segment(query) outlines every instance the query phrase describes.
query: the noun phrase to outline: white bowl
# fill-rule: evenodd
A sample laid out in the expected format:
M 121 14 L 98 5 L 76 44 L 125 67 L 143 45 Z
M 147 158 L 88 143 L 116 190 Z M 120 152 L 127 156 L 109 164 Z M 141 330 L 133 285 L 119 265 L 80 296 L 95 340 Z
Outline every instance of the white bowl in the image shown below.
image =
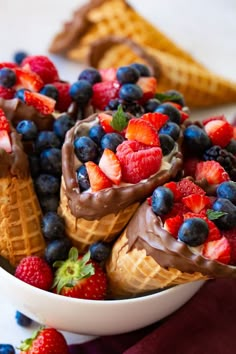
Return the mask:
M 104 301 L 87 300 L 70 298 L 41 290 L 36 288 L 21 281 L 0 267 L 0 275 L 1 283 L 6 285 L 1 287 L 1 293 L 13 304 L 15 308 L 39 323 L 65 331 L 88 335 L 106 335 L 119 334 L 139 329 L 164 318 L 175 311 L 190 299 L 200 288 L 205 281 L 199 281 L 177 286 L 157 293 L 132 299 Z

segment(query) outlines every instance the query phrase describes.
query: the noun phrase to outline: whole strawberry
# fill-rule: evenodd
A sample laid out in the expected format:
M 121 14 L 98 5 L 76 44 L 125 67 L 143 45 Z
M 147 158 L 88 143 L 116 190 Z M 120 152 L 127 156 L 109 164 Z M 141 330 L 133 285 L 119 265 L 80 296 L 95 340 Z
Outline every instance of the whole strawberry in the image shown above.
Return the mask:
M 38 256 L 27 256 L 21 260 L 19 264 L 16 268 L 15 275 L 17 278 L 31 285 L 44 290 L 48 290 L 51 288 L 53 281 L 53 273 L 51 268 L 46 261 L 42 258 Z
M 62 295 L 70 297 L 77 298 L 96 300 L 101 300 L 105 299 L 106 295 L 107 285 L 107 280 L 106 275 L 98 263 L 90 259 L 90 252 L 88 252 L 83 256 L 78 256 L 78 250 L 73 246 L 70 250 L 68 259 L 65 261 L 57 261 L 53 264 L 57 269 L 55 273 L 55 277 L 53 285 L 55 292 Z
M 64 337 L 60 332 L 53 328 L 41 328 L 33 333 L 32 337 L 27 339 L 21 343 L 20 348 L 20 354 L 69 354 L 68 346 Z

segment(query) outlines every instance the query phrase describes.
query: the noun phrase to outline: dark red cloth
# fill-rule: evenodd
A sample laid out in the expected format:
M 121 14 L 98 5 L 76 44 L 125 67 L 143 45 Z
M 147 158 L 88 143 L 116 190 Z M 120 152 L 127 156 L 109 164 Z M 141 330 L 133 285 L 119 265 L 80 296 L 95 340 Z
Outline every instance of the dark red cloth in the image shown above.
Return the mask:
M 71 354 L 104 354 L 108 353 L 117 354 L 200 354 L 232 354 L 236 353 L 236 280 L 230 279 L 208 280 L 196 295 L 182 307 L 167 318 L 155 324 L 140 330 L 125 334 L 112 336 L 103 336 L 92 341 L 78 345 L 71 345 L 70 350 Z

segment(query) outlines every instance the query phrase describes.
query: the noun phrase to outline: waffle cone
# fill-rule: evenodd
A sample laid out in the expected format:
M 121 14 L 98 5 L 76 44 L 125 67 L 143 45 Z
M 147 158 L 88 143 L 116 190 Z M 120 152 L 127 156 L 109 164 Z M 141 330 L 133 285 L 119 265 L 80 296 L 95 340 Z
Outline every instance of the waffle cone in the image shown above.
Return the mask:
M 65 191 L 65 186 L 62 181 L 61 188 L 60 204 L 58 212 L 64 219 L 65 223 L 65 230 L 68 237 L 77 248 L 82 251 L 86 250 L 87 247 L 93 243 L 100 241 L 108 242 L 113 240 L 124 228 L 138 207 L 140 203 L 135 203 L 131 205 L 126 208 L 121 210 L 116 214 L 108 214 L 97 220 L 87 220 L 83 218 L 76 218 L 71 212 L 70 208 L 68 204 L 68 200 Z
M 191 55 L 175 44 L 172 40 L 137 13 L 125 0 L 92 0 L 86 5 L 75 12 L 71 21 L 65 24 L 61 32 L 56 35 L 52 42 L 49 50 L 53 53 L 64 53 L 70 59 L 78 61 L 85 61 L 90 47 L 93 42 L 104 37 L 116 35 L 126 38 L 131 38 L 142 46 L 158 49 L 162 51 L 171 53 L 190 62 L 196 62 Z
M 179 91 L 184 95 L 186 103 L 189 107 L 207 107 L 215 105 L 225 104 L 235 102 L 236 98 L 236 83 L 227 80 L 213 73 L 208 70 L 193 63 L 190 63 L 184 59 L 156 49 L 150 48 L 141 48 L 139 44 L 127 39 L 110 37 L 94 43 L 91 47 L 88 59 L 88 64 L 100 69 L 103 68 L 117 67 L 130 64 L 134 62 L 142 62 L 148 65 L 153 70 L 153 75 L 157 78 L 158 86 L 158 92 L 164 92 L 170 89 L 175 89 Z
M 40 222 L 41 220 L 41 211 L 34 189 L 31 177 L 20 179 L 22 178 L 13 177 L 11 174 L 0 179 L 0 232 L 1 236 L 0 241 L 0 253 L 3 257 L 7 258 L 12 265 L 16 266 L 23 257 L 31 255 L 43 255 L 45 247 L 45 242 L 41 230 Z
M 139 250 L 134 248 L 128 252 L 128 246 L 126 234 L 125 230 L 115 243 L 112 250 L 111 256 L 106 266 L 107 273 L 109 281 L 110 297 L 116 298 L 133 297 L 141 294 L 148 293 L 179 284 L 183 284 L 189 282 L 206 279 L 209 279 L 199 272 L 189 273 L 182 272 L 176 268 L 170 268 L 166 269 L 160 266 L 151 256 L 147 255 L 145 249 Z

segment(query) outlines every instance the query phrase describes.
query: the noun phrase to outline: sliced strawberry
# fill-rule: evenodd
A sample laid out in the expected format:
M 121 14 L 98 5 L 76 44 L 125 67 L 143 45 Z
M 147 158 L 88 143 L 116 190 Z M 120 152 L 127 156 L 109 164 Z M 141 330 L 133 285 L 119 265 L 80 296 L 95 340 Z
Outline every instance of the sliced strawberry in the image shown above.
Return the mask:
M 5 130 L 9 133 L 11 131 L 10 124 L 3 110 L 0 107 L 0 130 Z
M 150 147 L 146 145 L 140 143 L 136 141 L 126 140 L 119 144 L 117 148 L 116 154 L 121 164 L 122 172 L 122 181 L 129 183 L 137 183 L 143 180 L 148 178 L 152 175 L 158 172 L 160 168 L 162 159 L 162 151 L 160 147 Z
M 153 113 L 149 112 L 151 113 L 146 113 L 140 118 L 142 119 L 149 122 L 158 132 L 162 126 L 168 121 L 169 117 L 166 115 L 161 113 L 155 112 Z
M 135 140 L 143 144 L 144 144 L 152 146 L 160 146 L 160 143 L 158 135 L 156 129 L 147 121 L 140 119 L 134 119 L 136 118 L 129 120 L 129 122 L 126 131 L 125 137 L 129 140 Z
M 119 98 L 118 97 L 119 90 L 120 88 L 120 84 L 115 80 L 113 81 L 106 81 L 97 83 L 93 85 L 93 93 L 92 100 L 91 102 L 95 109 L 104 110 L 105 108 L 108 104 L 111 99 Z
M 1 62 L 0 65 L 0 69 L 4 68 L 8 68 L 13 69 L 17 67 L 17 64 L 10 62 Z
M 109 149 L 105 148 L 99 162 L 99 166 L 104 173 L 114 184 L 119 185 L 121 181 L 122 174 L 121 171 L 121 166 L 119 160 L 114 152 Z
M 217 184 L 230 180 L 230 178 L 228 174 L 222 166 L 217 162 L 213 160 L 209 161 L 203 161 L 198 163 L 196 167 L 195 178 L 198 182 L 204 179 L 210 184 Z
M 152 204 L 152 197 L 151 196 L 147 198 L 147 202 L 150 207 Z
M 53 113 L 55 107 L 56 101 L 51 98 L 36 92 L 25 91 L 24 94 L 25 103 L 28 105 L 32 106 L 41 113 L 45 115 Z
M 31 91 L 35 91 L 37 92 L 42 88 L 44 84 L 40 76 L 35 73 L 31 71 L 25 70 L 21 68 L 16 68 L 15 71 L 17 77 L 16 88 L 17 89 L 23 88 L 27 89 Z
M 223 148 L 228 145 L 233 136 L 233 129 L 232 125 L 228 122 L 223 120 L 212 120 L 209 122 L 205 124 L 205 130 L 207 134 L 211 140 L 213 145 L 218 145 Z
M 221 235 L 220 231 L 212 221 L 207 218 L 206 214 L 201 212 L 200 214 L 198 213 L 189 212 L 184 214 L 183 215 L 184 220 L 188 219 L 189 218 L 198 217 L 203 219 L 204 220 L 205 220 L 208 225 L 209 231 L 208 236 L 206 240 L 206 242 L 217 240 L 221 239 Z
M 172 181 L 168 182 L 163 185 L 168 188 L 173 192 L 174 196 L 174 201 L 179 201 L 182 197 L 182 196 L 180 192 L 177 188 L 177 186 L 176 182 Z
M 9 134 L 8 133 L 6 130 L 0 130 L 0 148 L 5 150 L 6 152 L 10 153 L 12 150 L 12 148 Z
M 184 178 L 178 182 L 177 183 L 177 190 L 181 193 L 182 197 L 185 197 L 191 194 L 195 194 L 204 195 L 207 193 L 204 190 L 189 179 L 188 178 Z
M 179 215 L 174 216 L 176 217 L 169 218 L 165 220 L 164 225 L 164 229 L 170 233 L 171 235 L 177 239 L 178 235 L 178 233 L 179 229 L 183 222 L 183 217 Z
M 223 230 L 222 232 L 222 236 L 226 237 L 230 245 L 231 249 L 230 260 L 230 264 L 235 266 L 236 264 L 236 227 L 233 228 L 229 230 Z
M 157 91 L 157 82 L 156 78 L 152 77 L 140 77 L 137 82 L 137 85 L 142 89 L 143 95 L 140 101 L 140 104 L 144 104 L 147 100 L 153 98 L 155 95 Z
M 110 115 L 106 113 L 102 113 L 104 112 L 100 113 L 99 112 L 98 117 L 99 121 L 104 131 L 107 133 L 115 132 L 115 131 L 111 125 L 111 124 L 113 117 Z
M 226 121 L 226 117 L 223 115 L 219 115 L 221 116 L 212 116 L 204 119 L 202 122 L 204 126 L 211 121 L 220 120 Z
M 188 157 L 184 159 L 183 166 L 183 172 L 185 177 L 189 176 L 194 177 L 195 177 L 195 172 L 197 163 L 200 162 L 200 159 L 196 157 Z
M 205 208 L 211 205 L 211 201 L 209 197 L 205 195 L 193 194 L 190 195 L 182 198 L 182 201 L 192 212 L 197 213 L 198 213 Z
M 101 73 L 102 81 L 112 81 L 116 80 L 116 75 L 117 69 L 115 68 L 108 68 L 106 69 L 99 69 L 100 75 Z
M 10 99 L 14 98 L 15 92 L 16 91 L 12 88 L 8 88 L 1 86 L 0 87 L 0 98 L 9 99 Z
M 98 165 L 91 161 L 89 161 L 85 163 L 90 183 L 91 190 L 94 192 L 95 192 L 99 191 L 103 189 L 112 187 L 112 181 L 106 176 Z
M 226 237 L 223 236 L 218 240 L 207 242 L 205 242 L 203 248 L 202 253 L 206 258 L 219 262 L 226 264 L 229 264 L 230 260 L 230 255 L 231 251 L 229 242 Z

